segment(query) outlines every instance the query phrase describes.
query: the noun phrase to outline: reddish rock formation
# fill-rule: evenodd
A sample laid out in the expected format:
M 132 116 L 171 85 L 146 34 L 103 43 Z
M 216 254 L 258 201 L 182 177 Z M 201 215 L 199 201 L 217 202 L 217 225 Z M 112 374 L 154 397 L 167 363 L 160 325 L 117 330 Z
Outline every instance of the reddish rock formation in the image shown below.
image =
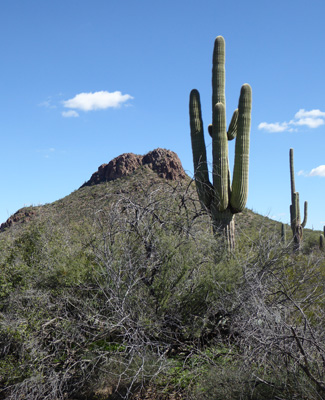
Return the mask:
M 31 219 L 36 213 L 35 211 L 24 208 L 21 209 L 17 211 L 17 212 L 7 219 L 7 221 L 1 224 L 0 227 L 0 231 L 2 231 L 7 228 L 18 222 L 23 223 L 25 223 L 31 220 Z
M 130 153 L 123 154 L 115 158 L 107 164 L 101 165 L 95 173 L 91 176 L 90 180 L 80 187 L 95 185 L 104 182 L 110 181 L 129 175 L 139 168 L 145 166 L 156 172 L 158 176 L 170 180 L 177 180 L 184 179 L 186 176 L 180 160 L 176 153 L 169 150 L 157 148 L 143 156 Z M 21 209 L 14 214 L 5 222 L 0 225 L 0 231 L 2 231 L 17 223 L 25 223 L 31 220 L 36 214 L 36 208 L 28 208 L 26 207 Z
M 101 165 L 95 173 L 91 176 L 90 180 L 85 183 L 81 187 L 93 185 L 114 180 L 121 177 L 129 175 L 135 171 L 138 168 L 142 166 L 147 166 L 157 173 L 160 177 L 171 180 L 175 180 L 184 179 L 186 176 L 180 160 L 176 153 L 169 150 L 157 148 L 143 156 L 130 153 L 123 154 L 115 158 L 107 164 Z

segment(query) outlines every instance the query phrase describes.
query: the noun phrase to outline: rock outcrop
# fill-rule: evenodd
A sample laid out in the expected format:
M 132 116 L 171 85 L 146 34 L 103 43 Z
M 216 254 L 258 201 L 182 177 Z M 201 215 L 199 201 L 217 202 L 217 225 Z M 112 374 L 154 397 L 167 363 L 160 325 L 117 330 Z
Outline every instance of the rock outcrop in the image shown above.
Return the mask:
M 149 152 L 143 156 L 130 153 L 126 153 L 119 156 L 110 161 L 108 164 L 104 164 L 99 167 L 97 172 L 94 173 L 88 181 L 81 186 L 82 187 L 94 185 L 104 182 L 110 181 L 129 175 L 142 166 L 147 166 L 157 173 L 161 177 L 170 180 L 175 180 L 184 179 L 186 175 L 179 158 L 176 153 L 169 150 L 159 148 Z
M 95 185 L 104 182 L 108 182 L 132 174 L 136 169 L 144 167 L 149 168 L 156 172 L 159 177 L 171 180 L 178 180 L 185 179 L 186 175 L 179 158 L 176 153 L 169 150 L 159 148 L 149 152 L 143 156 L 130 153 L 123 154 L 115 158 L 107 164 L 101 165 L 95 173 L 91 176 L 90 180 L 83 184 L 81 187 Z M 17 224 L 27 223 L 37 216 L 37 207 L 24 207 L 8 218 L 6 222 L 0 224 L 0 232 Z
M 29 208 L 22 208 L 15 213 L 7 219 L 8 220 L 0 225 L 0 230 L 1 232 L 15 224 L 19 222 L 20 223 L 24 223 L 28 222 L 36 215 L 36 211 Z

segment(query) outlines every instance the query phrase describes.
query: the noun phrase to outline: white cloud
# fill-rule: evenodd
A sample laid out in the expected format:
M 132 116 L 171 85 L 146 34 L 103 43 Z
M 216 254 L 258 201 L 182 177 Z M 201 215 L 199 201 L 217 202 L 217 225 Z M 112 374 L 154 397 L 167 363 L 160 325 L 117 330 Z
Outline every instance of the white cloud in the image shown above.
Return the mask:
M 133 97 L 127 94 L 123 95 L 120 91 L 111 92 L 103 91 L 99 91 L 97 92 L 83 93 L 77 94 L 74 98 L 64 101 L 63 102 L 64 107 L 74 109 L 85 111 L 97 110 L 100 109 L 115 108 L 119 107 L 128 100 L 133 99 Z
M 303 110 L 305 109 L 300 109 L 295 115 L 293 119 L 288 122 L 283 122 L 269 123 L 263 122 L 258 125 L 258 129 L 267 131 L 272 133 L 275 132 L 291 131 L 298 130 L 293 127 L 305 126 L 309 128 L 313 129 L 325 124 L 325 112 L 318 109 L 314 109 L 309 111 Z
M 279 122 L 273 123 L 269 123 L 263 122 L 258 125 L 258 129 L 263 129 L 268 131 L 269 132 L 281 132 L 287 130 L 288 126 L 288 124 L 286 123 L 277 123 Z
M 302 126 L 303 125 L 307 126 L 310 128 L 316 128 L 320 126 L 325 124 L 325 123 L 324 119 L 318 118 L 314 118 L 309 117 L 305 118 L 301 118 L 297 121 L 294 121 L 293 124 Z
M 318 176 L 325 177 L 325 165 L 321 165 L 311 170 L 308 174 L 308 176 Z
M 325 112 L 323 112 L 318 109 L 316 109 L 309 111 L 303 110 L 305 109 L 301 109 L 295 114 L 295 118 L 300 119 L 300 118 L 309 117 L 315 118 L 320 117 L 325 117 Z
M 321 165 L 317 167 L 312 169 L 310 172 L 307 172 L 302 170 L 298 172 L 299 177 L 300 176 L 304 176 L 307 177 L 316 176 L 325 177 L 325 165 Z
M 62 114 L 63 117 L 68 118 L 75 117 L 79 117 L 79 114 L 74 110 L 69 110 L 67 111 L 63 111 Z

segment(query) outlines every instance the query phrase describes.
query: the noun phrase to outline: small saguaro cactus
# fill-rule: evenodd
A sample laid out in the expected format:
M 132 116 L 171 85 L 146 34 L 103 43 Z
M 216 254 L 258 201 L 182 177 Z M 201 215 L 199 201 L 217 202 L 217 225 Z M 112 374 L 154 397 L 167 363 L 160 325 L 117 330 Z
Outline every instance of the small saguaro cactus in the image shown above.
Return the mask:
M 281 226 L 281 240 L 283 244 L 286 244 L 286 228 L 285 224 L 282 223 Z
M 301 246 L 301 242 L 303 237 L 303 229 L 307 222 L 307 210 L 308 204 L 306 200 L 304 203 L 304 218 L 302 224 L 301 221 L 299 201 L 299 193 L 295 191 L 294 163 L 293 154 L 293 149 L 290 149 L 289 155 L 290 167 L 291 192 L 290 218 L 291 222 L 291 227 L 293 235 L 294 243 L 294 249 L 299 250 Z
M 324 233 L 320 234 L 319 243 L 320 250 L 324 250 L 325 246 L 325 225 L 323 228 L 323 232 Z
M 229 248 L 233 250 L 235 243 L 235 235 L 234 214 L 241 212 L 245 208 L 248 192 L 249 150 L 252 96 L 250 85 L 244 84 L 241 89 L 238 106 L 234 113 L 227 132 L 226 125 L 225 76 L 225 42 L 223 36 L 218 36 L 214 42 L 212 77 L 212 123 L 207 129 L 212 138 L 213 172 L 213 184 L 210 184 L 207 160 L 199 92 L 195 89 L 191 90 L 189 106 L 191 137 L 196 186 L 200 201 L 210 213 L 215 233 L 222 232 L 226 238 Z M 228 157 L 228 140 L 233 140 L 236 136 L 234 169 L 232 184 L 230 175 Z

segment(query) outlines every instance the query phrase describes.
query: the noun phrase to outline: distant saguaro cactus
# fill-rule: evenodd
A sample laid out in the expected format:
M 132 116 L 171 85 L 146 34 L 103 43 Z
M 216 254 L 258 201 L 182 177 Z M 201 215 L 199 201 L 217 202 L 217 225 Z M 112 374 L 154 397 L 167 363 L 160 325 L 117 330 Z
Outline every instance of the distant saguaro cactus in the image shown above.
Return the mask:
M 241 212 L 245 208 L 248 192 L 249 150 L 251 115 L 251 107 L 252 99 L 251 88 L 248 84 L 244 84 L 241 89 L 238 106 L 234 113 L 227 132 L 226 124 L 225 75 L 225 42 L 223 36 L 218 36 L 214 42 L 212 77 L 212 125 L 209 125 L 208 130 L 212 138 L 213 170 L 213 184 L 210 183 L 208 170 L 199 92 L 195 88 L 191 91 L 189 104 L 192 150 L 196 185 L 199 199 L 209 212 L 212 218 L 214 233 L 222 232 L 226 238 L 229 248 L 233 249 L 235 245 L 235 235 L 234 214 Z M 230 175 L 228 157 L 228 140 L 233 140 L 236 136 L 234 169 L 232 184 Z
M 320 250 L 324 250 L 324 243 L 325 239 L 324 238 L 324 234 L 320 234 L 319 242 L 319 246 Z
M 285 224 L 282 223 L 281 226 L 281 240 L 283 244 L 286 244 L 286 228 Z
M 323 228 L 323 232 L 324 233 L 320 234 L 319 242 L 319 246 L 320 250 L 324 250 L 325 246 L 325 225 Z
M 304 218 L 302 224 L 301 221 L 299 201 L 299 193 L 295 191 L 294 163 L 293 153 L 293 149 L 290 149 L 289 154 L 290 169 L 291 191 L 291 198 L 290 213 L 291 227 L 293 235 L 294 241 L 294 249 L 299 250 L 301 246 L 301 242 L 303 237 L 303 229 L 307 222 L 307 212 L 308 204 L 306 200 L 304 203 Z

